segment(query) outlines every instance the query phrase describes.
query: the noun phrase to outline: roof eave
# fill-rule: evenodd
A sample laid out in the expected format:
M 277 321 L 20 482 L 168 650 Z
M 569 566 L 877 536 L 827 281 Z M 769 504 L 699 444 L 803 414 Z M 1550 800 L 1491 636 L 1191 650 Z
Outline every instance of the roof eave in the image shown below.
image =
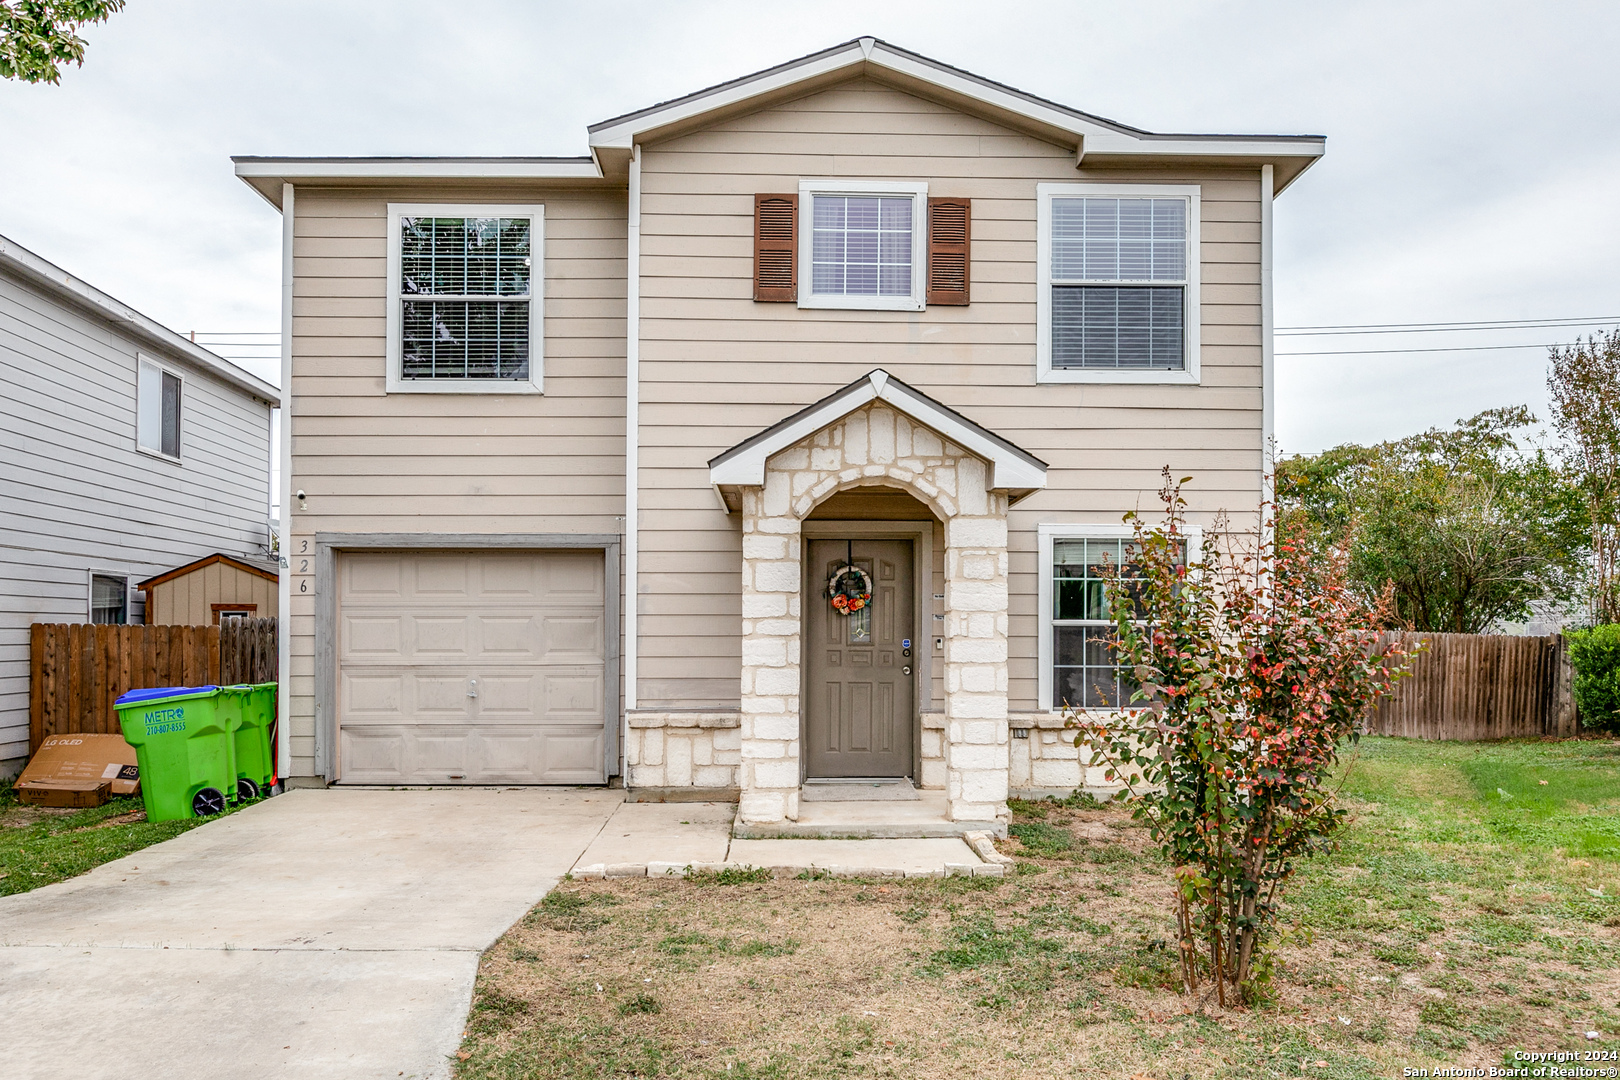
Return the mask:
M 861 71 L 977 107 L 1052 140 L 1075 147 L 1078 160 L 1102 164 L 1150 163 L 1170 159 L 1253 165 L 1270 163 L 1276 166 L 1278 192 L 1323 154 L 1326 141 L 1320 136 L 1158 134 L 1060 105 L 872 38 L 866 37 L 588 127 L 593 152 L 610 148 L 627 155 L 635 144 L 680 133 L 719 115 L 767 106 L 772 100 L 807 93 L 821 83 L 840 81 Z
M 282 392 L 275 387 L 54 265 L 31 251 L 0 235 L 0 271 L 8 272 L 89 315 L 115 327 L 122 333 L 153 350 L 207 372 L 238 389 L 275 407 L 282 404 Z
M 609 178 L 610 170 L 604 168 L 601 157 L 593 151 L 589 156 L 565 157 L 295 157 L 233 156 L 234 173 L 280 211 L 282 184 L 376 184 L 427 179 L 483 181 L 538 180 L 596 182 Z

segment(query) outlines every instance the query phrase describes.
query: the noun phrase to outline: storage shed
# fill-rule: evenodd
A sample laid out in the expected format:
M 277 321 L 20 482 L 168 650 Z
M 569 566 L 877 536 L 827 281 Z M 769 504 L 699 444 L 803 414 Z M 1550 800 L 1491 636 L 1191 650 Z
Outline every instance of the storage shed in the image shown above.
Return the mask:
M 150 624 L 183 625 L 217 625 L 225 618 L 267 618 L 277 616 L 278 572 L 274 567 L 246 562 L 220 553 L 215 553 L 141 582 L 136 586 L 146 593 L 146 622 Z

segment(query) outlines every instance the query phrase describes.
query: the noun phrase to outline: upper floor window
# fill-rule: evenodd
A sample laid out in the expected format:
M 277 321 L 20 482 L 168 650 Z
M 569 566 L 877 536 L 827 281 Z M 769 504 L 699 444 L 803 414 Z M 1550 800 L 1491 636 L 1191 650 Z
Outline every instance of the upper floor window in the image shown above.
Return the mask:
M 137 445 L 141 450 L 178 460 L 180 456 L 183 378 L 178 374 L 142 356 L 137 358 Z
M 541 387 L 542 206 L 454 205 L 389 205 L 388 391 L 393 392 L 537 392 Z
M 1198 188 L 1191 186 L 1066 184 L 1038 184 L 1038 362 L 1041 382 L 1196 382 L 1198 378 Z
M 799 196 L 800 234 L 810 242 L 799 244 L 798 303 L 802 307 L 910 310 L 923 310 L 927 259 L 927 185 L 918 183 L 851 181 L 802 181 Z

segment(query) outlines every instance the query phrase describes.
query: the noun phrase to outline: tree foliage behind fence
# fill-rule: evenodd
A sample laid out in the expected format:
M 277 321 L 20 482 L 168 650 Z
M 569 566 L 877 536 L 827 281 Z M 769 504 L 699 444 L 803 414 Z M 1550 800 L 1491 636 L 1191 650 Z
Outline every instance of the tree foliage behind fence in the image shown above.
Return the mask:
M 1369 733 L 1428 739 L 1473 740 L 1575 735 L 1578 727 L 1571 691 L 1571 675 L 1566 644 L 1560 635 L 1537 637 L 1432 633 L 1391 635 L 1406 639 L 1409 647 L 1420 646 L 1409 677 L 1398 684 L 1394 696 L 1381 702 L 1366 722 Z
M 159 687 L 268 682 L 277 679 L 277 636 L 275 619 L 231 620 L 222 626 L 49 624 L 31 626 L 30 747 L 35 749 L 46 736 L 75 733 L 120 733 L 120 726 L 112 703 L 127 690 Z

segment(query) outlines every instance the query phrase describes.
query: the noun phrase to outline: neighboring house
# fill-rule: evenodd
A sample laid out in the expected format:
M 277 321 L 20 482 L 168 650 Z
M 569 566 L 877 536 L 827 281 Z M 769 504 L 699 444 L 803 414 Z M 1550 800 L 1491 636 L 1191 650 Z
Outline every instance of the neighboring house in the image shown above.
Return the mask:
M 1270 423 L 1270 200 L 1324 152 L 1320 136 L 1155 135 L 1060 106 L 867 38 L 592 127 L 588 158 L 236 158 L 237 173 L 283 213 L 292 428 L 288 526 L 290 775 L 344 783 L 601 783 L 616 775 L 645 797 L 739 796 L 745 823 L 794 820 L 806 778 L 891 775 L 944 791 L 954 821 L 1000 820 L 1010 789 L 1073 788 L 1083 778 L 1054 706 L 1101 703 L 1119 692 L 1104 650 L 1097 567 L 1120 552 L 1123 513 L 1156 507 L 1161 465 L 1188 476 L 1194 519 L 1207 526 L 1223 508 L 1249 528 L 1262 498 Z M 832 610 L 828 576 L 851 559 L 873 580 L 874 604 L 850 616 Z
M 28 754 L 30 624 L 38 622 L 141 623 L 144 603 L 135 583 L 183 562 L 220 550 L 248 560 L 263 558 L 268 540 L 271 409 L 279 404 L 278 390 L 0 236 L 0 776 L 17 773 Z
M 273 618 L 278 614 L 279 572 L 275 565 L 261 561 L 244 561 L 219 552 L 139 582 L 136 586 L 146 597 L 145 622 L 152 624 L 189 625 L 217 625 L 229 619 Z

